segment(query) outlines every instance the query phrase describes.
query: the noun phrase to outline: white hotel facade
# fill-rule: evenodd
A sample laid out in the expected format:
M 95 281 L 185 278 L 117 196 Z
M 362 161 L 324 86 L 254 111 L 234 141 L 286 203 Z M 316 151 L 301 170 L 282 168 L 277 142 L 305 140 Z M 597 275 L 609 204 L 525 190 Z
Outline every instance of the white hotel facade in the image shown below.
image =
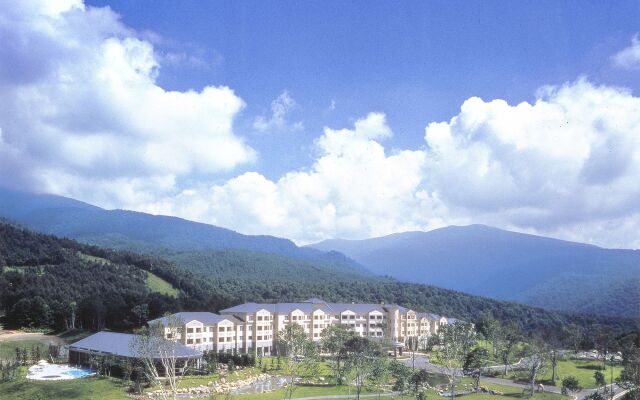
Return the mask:
M 165 336 L 197 350 L 214 350 L 219 352 L 252 353 L 258 355 L 271 355 L 274 350 L 274 340 L 279 332 L 288 324 L 296 323 L 302 326 L 310 340 L 321 341 L 323 329 L 331 325 L 344 324 L 361 336 L 388 340 L 397 347 L 402 348 L 409 337 L 427 337 L 436 333 L 441 325 L 448 323 L 448 319 L 434 314 L 417 312 L 399 305 L 338 303 L 328 303 L 320 299 L 313 298 L 299 303 L 280 303 L 268 304 L 246 303 L 223 310 L 218 314 L 207 312 L 183 312 L 150 321 L 149 325 L 158 323 L 165 326 Z M 181 326 L 176 329 L 176 323 Z

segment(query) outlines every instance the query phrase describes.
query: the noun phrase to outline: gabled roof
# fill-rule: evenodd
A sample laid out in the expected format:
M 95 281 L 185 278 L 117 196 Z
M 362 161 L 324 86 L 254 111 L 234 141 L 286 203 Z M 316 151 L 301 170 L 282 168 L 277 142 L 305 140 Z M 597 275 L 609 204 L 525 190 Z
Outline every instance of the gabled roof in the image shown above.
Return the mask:
M 356 313 L 369 313 L 373 311 L 385 312 L 388 309 L 398 309 L 402 312 L 408 311 L 408 309 L 394 304 L 388 305 L 368 303 L 369 304 L 351 303 L 328 303 L 321 299 L 316 298 L 312 298 L 299 303 L 246 303 L 219 311 L 224 314 L 231 314 L 254 313 L 263 309 L 273 313 L 290 313 L 296 310 L 299 310 L 305 313 L 311 313 L 317 310 L 321 310 L 327 313 L 341 313 L 347 311 L 352 311 Z
M 171 315 L 149 321 L 148 320 L 148 325 L 156 324 L 159 323 L 166 326 L 173 321 L 179 321 L 185 324 L 195 320 L 207 325 L 212 325 L 225 320 L 228 320 L 234 323 L 243 323 L 232 316 L 224 315 L 224 316 L 209 312 L 180 312 Z
M 242 313 L 254 313 L 263 309 L 272 313 L 291 313 L 292 311 L 299 310 L 305 313 L 310 313 L 317 309 L 325 309 L 329 311 L 325 304 L 324 306 L 306 302 L 300 303 L 277 303 L 273 304 L 246 303 L 222 310 L 220 312 L 225 314 Z
M 69 345 L 69 350 L 85 351 L 97 353 L 109 354 L 118 356 L 135 358 L 140 356 L 134 347 L 137 344 L 135 339 L 137 335 L 104 331 L 102 331 Z M 173 346 L 173 353 L 180 358 L 197 358 L 202 356 L 201 352 L 185 346 L 179 343 L 166 340 L 162 338 L 153 338 L 156 340 L 161 341 L 163 345 Z M 156 353 L 153 358 L 160 358 Z

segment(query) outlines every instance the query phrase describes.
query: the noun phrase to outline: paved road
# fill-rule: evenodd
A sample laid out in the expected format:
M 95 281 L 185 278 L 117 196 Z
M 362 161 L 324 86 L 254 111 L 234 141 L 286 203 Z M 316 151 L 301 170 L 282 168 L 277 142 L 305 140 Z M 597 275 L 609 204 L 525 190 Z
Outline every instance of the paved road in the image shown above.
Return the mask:
M 293 400 L 309 400 L 332 399 L 343 399 L 356 398 L 356 395 L 329 395 L 325 396 L 318 396 L 298 398 L 293 398 Z M 360 395 L 360 398 L 381 397 L 389 396 L 393 396 L 398 394 L 398 392 L 388 392 L 388 393 Z
M 446 375 L 448 372 L 446 368 L 430 363 L 425 355 L 420 354 L 415 356 L 415 367 L 426 369 L 428 372 Z M 528 384 L 513 381 L 508 379 L 492 377 L 482 377 L 483 381 L 506 386 L 522 388 L 523 390 L 529 388 Z M 588 395 L 596 391 L 598 389 L 586 389 L 572 395 L 578 399 L 583 399 Z M 561 391 L 559 387 L 553 386 L 545 386 L 545 391 L 555 393 L 560 393 Z M 614 384 L 613 387 L 614 397 L 623 391 L 623 389 Z M 411 367 L 413 365 L 413 361 L 409 358 L 400 360 L 404 364 Z M 522 364 L 523 360 L 520 360 L 517 364 L 508 365 L 510 369 L 518 368 Z M 493 369 L 504 370 L 504 365 L 490 367 Z M 461 375 L 461 369 L 457 369 L 456 373 Z M 607 386 L 607 393 L 609 393 L 610 386 Z

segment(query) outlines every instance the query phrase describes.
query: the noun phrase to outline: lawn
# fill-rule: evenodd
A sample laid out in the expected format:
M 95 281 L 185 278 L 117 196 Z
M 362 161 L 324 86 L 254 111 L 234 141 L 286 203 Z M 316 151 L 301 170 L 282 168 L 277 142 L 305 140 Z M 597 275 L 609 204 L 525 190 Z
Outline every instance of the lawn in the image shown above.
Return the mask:
M 26 349 L 29 355 L 30 355 L 33 348 L 39 347 L 43 359 L 48 353 L 49 344 L 59 342 L 58 338 L 63 340 L 66 343 L 72 343 L 81 339 L 91 334 L 91 332 L 89 331 L 77 329 L 63 332 L 56 335 L 34 335 L 33 338 L 27 337 L 11 340 L 4 340 L 0 341 L 0 359 L 10 360 L 14 360 L 16 355 L 15 348 Z
M 505 396 L 484 394 L 473 394 L 461 396 L 460 399 L 469 400 L 503 400 L 507 397 L 514 398 L 524 398 L 538 400 L 567 400 L 571 398 L 558 394 L 546 392 L 547 393 L 535 393 L 533 397 L 528 397 L 528 393 L 523 393 L 523 389 L 519 388 L 495 384 L 487 382 L 481 381 L 481 385 L 490 389 L 498 391 L 504 394 Z
M 2 400 L 99 400 L 115 400 L 128 399 L 126 392 L 127 388 L 121 384 L 119 380 L 104 378 L 96 378 L 92 377 L 66 381 L 61 381 L 43 382 L 27 380 L 24 376 L 26 375 L 26 367 L 22 367 L 20 373 L 20 378 L 10 382 L 0 383 L 0 392 Z
M 573 376 L 577 378 L 581 387 L 587 389 L 596 387 L 594 377 L 594 373 L 600 369 L 601 363 L 597 361 L 588 361 L 569 359 L 559 361 L 556 372 L 558 379 L 555 386 L 561 386 L 562 379 L 568 376 Z M 610 380 L 611 376 L 611 368 L 613 368 L 613 377 L 614 381 L 619 376 L 622 369 L 618 364 L 612 367 L 608 365 L 606 371 L 601 371 L 605 376 L 607 384 Z M 549 366 L 543 375 L 540 380 L 549 384 L 551 379 L 551 367 Z M 517 379 L 522 377 L 521 372 L 511 377 Z
M 15 349 L 17 348 L 26 349 L 29 354 L 31 354 L 32 349 L 39 346 L 40 354 L 44 355 L 48 354 L 48 343 L 44 343 L 40 340 L 19 340 L 17 341 L 0 341 L 0 359 L 7 360 L 15 360 L 16 353 Z

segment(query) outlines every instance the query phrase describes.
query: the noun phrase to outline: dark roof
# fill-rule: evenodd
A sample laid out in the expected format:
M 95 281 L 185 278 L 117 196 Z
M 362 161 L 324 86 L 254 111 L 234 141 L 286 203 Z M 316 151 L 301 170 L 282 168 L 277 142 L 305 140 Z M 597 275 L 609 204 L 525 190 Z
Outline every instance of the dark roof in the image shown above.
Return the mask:
M 441 317 L 439 315 L 431 313 L 417 313 L 416 316 L 418 319 L 425 318 L 429 320 L 436 320 L 434 321 L 440 320 Z
M 138 357 L 134 348 L 135 343 L 134 339 L 137 335 L 113 332 L 102 331 L 69 345 L 69 350 L 73 350 L 95 352 L 133 358 Z M 196 358 L 202 356 L 202 352 L 187 347 L 179 343 L 160 338 L 154 340 L 161 341 L 174 347 L 176 356 L 180 358 Z M 160 358 L 157 355 L 153 358 Z
M 409 310 L 405 308 L 394 304 L 388 305 L 379 304 L 341 303 L 328 303 L 321 299 L 316 298 L 312 298 L 299 303 L 245 303 L 219 311 L 224 314 L 243 313 L 254 313 L 263 309 L 273 313 L 289 313 L 297 309 L 308 314 L 318 309 L 328 313 L 341 313 L 349 310 L 358 313 L 369 313 L 373 311 L 377 311 L 384 312 L 389 309 L 399 309 L 402 313 Z
M 232 316 L 225 316 L 216 314 L 209 312 L 180 312 L 168 316 L 148 321 L 148 325 L 159 323 L 163 325 L 167 325 L 170 319 L 175 319 L 180 321 L 185 324 L 192 321 L 196 320 L 205 324 L 215 324 L 225 320 L 229 320 L 234 323 L 243 323 Z

